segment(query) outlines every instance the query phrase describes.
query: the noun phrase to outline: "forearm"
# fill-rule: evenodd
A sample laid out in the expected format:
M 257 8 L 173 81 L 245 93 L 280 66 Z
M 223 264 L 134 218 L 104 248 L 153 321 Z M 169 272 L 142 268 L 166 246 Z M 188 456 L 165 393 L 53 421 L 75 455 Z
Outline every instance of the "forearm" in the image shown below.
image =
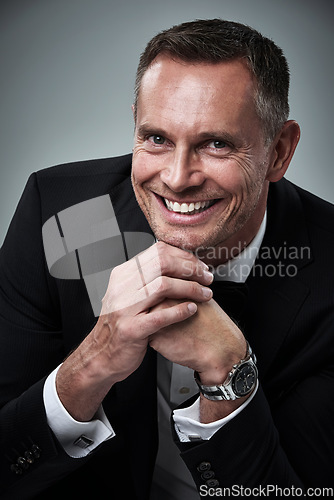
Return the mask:
M 201 394 L 200 397 L 200 421 L 203 423 L 209 423 L 225 418 L 236 410 L 243 405 L 250 395 L 237 399 L 233 401 L 210 401 Z
M 72 418 L 62 404 L 57 394 L 55 381 L 59 366 L 47 378 L 44 386 L 43 397 L 48 424 L 62 447 L 69 456 L 73 458 L 82 458 L 93 452 L 97 447 L 105 441 L 114 437 L 115 433 L 105 413 L 102 404 L 99 408 L 92 420 L 80 422 Z
M 97 346 L 93 336 L 88 336 L 76 350 L 67 358 L 59 369 L 56 378 L 56 388 L 59 399 L 72 418 L 78 421 L 85 422 L 91 420 L 94 416 L 114 382 L 110 368 L 106 369 L 107 360 L 102 350 Z

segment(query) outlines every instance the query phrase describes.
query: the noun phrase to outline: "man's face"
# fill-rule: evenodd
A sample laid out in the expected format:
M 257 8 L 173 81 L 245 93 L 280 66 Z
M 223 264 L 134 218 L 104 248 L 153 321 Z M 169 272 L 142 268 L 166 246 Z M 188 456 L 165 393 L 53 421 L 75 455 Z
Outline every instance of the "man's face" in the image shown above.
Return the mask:
M 192 250 L 228 245 L 232 242 L 249 242 L 254 236 L 261 222 L 265 209 L 268 184 L 266 180 L 268 161 L 261 125 L 255 110 L 254 99 L 254 84 L 251 74 L 242 61 L 214 64 L 192 64 L 170 59 L 166 56 L 159 56 L 145 73 L 141 85 L 138 103 L 133 155 L 132 180 L 137 200 L 157 238 L 175 246 Z

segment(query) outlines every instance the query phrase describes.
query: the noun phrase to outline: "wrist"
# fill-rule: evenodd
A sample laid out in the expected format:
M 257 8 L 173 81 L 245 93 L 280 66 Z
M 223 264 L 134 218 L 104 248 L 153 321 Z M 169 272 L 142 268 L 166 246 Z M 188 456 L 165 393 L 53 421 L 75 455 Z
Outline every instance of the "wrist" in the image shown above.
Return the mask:
M 256 358 L 247 342 L 247 353 L 239 362 L 234 364 L 224 380 L 220 383 L 208 384 L 203 383 L 203 380 L 197 372 L 194 374 L 196 382 L 202 395 L 207 399 L 211 401 L 231 401 L 242 398 L 249 395 L 253 390 L 257 383 L 258 373 L 256 365 Z
M 250 394 L 241 398 L 234 400 L 211 401 L 206 398 L 202 393 L 200 396 L 200 422 L 206 424 L 214 422 L 222 419 L 227 417 L 232 414 L 236 415 L 238 410 L 245 406 L 253 397 L 256 387 L 255 387 Z
M 215 362 L 211 362 L 209 368 L 204 370 L 198 371 L 196 372 L 198 381 L 203 385 L 209 386 L 213 386 L 222 384 L 227 378 L 234 365 L 238 364 L 242 360 L 246 358 L 248 354 L 249 345 L 245 338 L 243 338 L 240 346 L 229 353 L 225 353 L 224 360 L 220 360 Z
M 195 372 L 195 381 L 197 378 L 197 380 L 201 385 L 206 386 L 214 386 L 222 384 L 226 379 L 228 377 L 229 369 L 218 369 L 202 372 Z

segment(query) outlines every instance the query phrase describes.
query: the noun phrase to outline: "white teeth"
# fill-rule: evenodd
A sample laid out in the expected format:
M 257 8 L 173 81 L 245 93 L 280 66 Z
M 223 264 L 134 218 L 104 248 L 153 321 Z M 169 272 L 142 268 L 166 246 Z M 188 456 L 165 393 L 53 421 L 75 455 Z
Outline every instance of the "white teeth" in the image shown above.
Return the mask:
M 193 203 L 193 202 L 189 204 L 187 203 L 183 203 L 173 202 L 165 198 L 164 198 L 166 205 L 169 210 L 174 212 L 189 213 L 198 213 L 198 211 L 205 209 L 214 203 L 212 202 L 214 201 L 206 201 Z

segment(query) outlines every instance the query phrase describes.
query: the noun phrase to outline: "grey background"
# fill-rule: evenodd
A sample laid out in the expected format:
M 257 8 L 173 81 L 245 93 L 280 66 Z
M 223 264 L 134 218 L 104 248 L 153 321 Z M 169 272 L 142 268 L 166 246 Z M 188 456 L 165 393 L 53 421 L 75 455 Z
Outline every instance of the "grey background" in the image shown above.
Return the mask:
M 276 41 L 283 49 L 289 61 L 291 72 L 291 116 L 301 124 L 302 137 L 287 177 L 305 188 L 330 201 L 334 202 L 332 157 L 333 75 L 332 67 L 334 42 L 332 0 L 139 0 L 1 0 L 0 13 L 0 205 L 0 244 L 3 238 L 30 172 L 56 164 L 83 159 L 127 154 L 132 148 L 133 126 L 131 110 L 134 76 L 139 56 L 148 40 L 160 30 L 181 22 L 198 18 L 220 17 L 249 24 Z

